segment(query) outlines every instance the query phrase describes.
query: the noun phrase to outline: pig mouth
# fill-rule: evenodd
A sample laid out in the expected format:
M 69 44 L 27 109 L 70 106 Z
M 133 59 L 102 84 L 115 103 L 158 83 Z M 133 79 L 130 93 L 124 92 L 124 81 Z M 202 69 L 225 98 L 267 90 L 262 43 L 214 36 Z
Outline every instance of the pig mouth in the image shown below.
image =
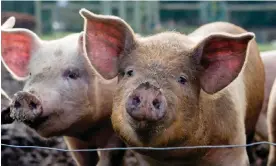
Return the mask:
M 130 118 L 129 123 L 133 129 L 135 129 L 136 132 L 142 133 L 146 134 L 144 133 L 150 133 L 152 134 L 160 132 L 165 126 L 164 127 L 164 123 L 163 120 L 157 122 L 155 121 L 146 121 L 148 120 L 139 121 L 132 119 L 131 120 Z
M 32 128 L 36 130 L 49 119 L 49 116 L 45 116 L 47 117 L 41 117 L 36 119 L 32 121 L 28 120 L 25 120 L 23 123 Z

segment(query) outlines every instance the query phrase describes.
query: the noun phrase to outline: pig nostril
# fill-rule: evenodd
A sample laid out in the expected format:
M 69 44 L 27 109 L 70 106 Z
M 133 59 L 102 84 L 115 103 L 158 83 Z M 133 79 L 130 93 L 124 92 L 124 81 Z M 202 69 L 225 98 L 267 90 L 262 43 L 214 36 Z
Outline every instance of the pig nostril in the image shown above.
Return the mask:
M 17 110 L 19 107 L 21 107 L 21 104 L 17 101 L 15 101 L 14 106 Z
M 139 97 L 137 96 L 135 96 L 134 98 L 133 96 L 132 103 L 134 106 L 138 106 L 140 103 L 141 102 Z
M 35 103 L 31 101 L 29 105 L 30 108 L 32 109 L 36 109 L 37 105 L 36 103 L 35 105 Z
M 161 105 L 160 101 L 158 99 L 154 99 L 152 103 L 153 105 L 156 109 L 160 109 L 160 105 Z

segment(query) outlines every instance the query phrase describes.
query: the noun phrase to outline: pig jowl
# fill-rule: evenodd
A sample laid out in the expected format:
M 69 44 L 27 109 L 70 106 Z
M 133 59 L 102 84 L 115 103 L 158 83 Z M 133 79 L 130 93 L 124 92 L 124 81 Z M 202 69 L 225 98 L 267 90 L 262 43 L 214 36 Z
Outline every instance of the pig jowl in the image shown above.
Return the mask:
M 114 130 L 129 146 L 149 146 L 153 147 L 207 145 L 238 144 L 244 144 L 251 141 L 257 119 L 261 109 L 264 91 L 264 70 L 253 34 L 246 31 L 232 24 L 219 22 L 205 25 L 188 35 L 181 34 L 176 32 L 165 32 L 147 37 L 135 37 L 133 31 L 125 21 L 117 17 L 97 15 L 84 9 L 80 12 L 85 21 L 84 38 L 85 48 L 87 59 L 92 67 L 105 79 L 111 79 L 118 76 L 118 84 L 113 101 L 112 122 Z M 167 164 L 210 165 L 247 165 L 249 161 L 246 152 L 246 148 L 227 149 L 195 149 L 163 151 L 137 151 L 143 154 L 145 159 L 153 165 Z

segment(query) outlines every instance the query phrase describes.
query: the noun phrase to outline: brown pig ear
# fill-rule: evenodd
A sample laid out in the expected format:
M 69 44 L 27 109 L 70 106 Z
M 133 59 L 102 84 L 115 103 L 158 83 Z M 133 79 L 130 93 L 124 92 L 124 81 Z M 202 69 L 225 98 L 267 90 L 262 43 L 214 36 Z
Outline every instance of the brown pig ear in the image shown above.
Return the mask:
M 105 79 L 111 79 L 117 76 L 118 72 L 118 67 L 119 59 L 125 52 L 133 47 L 134 43 L 134 32 L 127 23 L 118 17 L 112 16 L 97 15 L 85 9 L 80 9 L 80 15 L 85 19 L 84 28 L 84 47 L 85 55 L 88 59 L 93 68 Z
M 247 32 L 249 33 L 243 33 L 239 35 L 222 34 L 213 34 L 209 36 L 199 43 L 196 48 L 194 53 L 194 57 L 198 63 L 202 66 L 203 70 L 200 76 L 200 83 L 203 90 L 208 93 L 211 94 L 215 93 L 221 90 L 231 83 L 240 73 L 244 63 L 246 59 L 247 51 L 248 46 L 250 41 L 255 37 L 253 33 Z
M 2 45 L 1 55 L 2 61 L 4 65 L 14 78 L 18 80 L 24 80 L 27 78 L 28 74 L 28 65 L 30 61 L 31 56 L 34 49 L 37 48 L 40 42 L 39 38 L 32 32 L 26 29 L 20 28 L 15 28 L 11 29 L 1 29 L 1 47 Z

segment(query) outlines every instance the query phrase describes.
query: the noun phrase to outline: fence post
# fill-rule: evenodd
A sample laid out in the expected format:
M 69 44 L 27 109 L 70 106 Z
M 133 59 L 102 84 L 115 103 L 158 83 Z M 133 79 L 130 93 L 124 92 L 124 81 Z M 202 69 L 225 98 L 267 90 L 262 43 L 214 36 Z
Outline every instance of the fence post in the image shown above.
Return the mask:
M 125 4 L 126 2 L 121 0 L 119 3 L 119 16 L 124 19 L 126 20 L 126 5 Z
M 42 31 L 42 27 L 41 14 L 41 1 L 39 0 L 34 2 L 35 4 L 35 17 L 36 25 L 35 29 L 37 30 L 35 30 L 38 35 L 41 35 Z
M 135 1 L 134 8 L 134 19 L 135 31 L 139 33 L 141 33 L 141 14 L 140 5 L 140 1 Z
M 146 21 L 145 25 L 146 23 L 146 33 L 150 33 L 152 22 L 153 24 L 153 8 L 154 10 L 153 5 L 154 5 L 153 2 L 149 1 L 145 2 L 144 3 L 146 9 L 145 11 Z
M 112 7 L 111 4 L 113 2 L 109 1 L 103 1 L 101 2 L 102 4 L 103 14 L 107 15 L 111 15 L 112 14 L 111 7 Z
M 153 22 L 154 26 L 157 26 L 155 25 L 160 24 L 160 1 L 154 1 L 153 4 L 154 2 L 153 9 Z M 152 28 L 154 28 L 153 26 Z

